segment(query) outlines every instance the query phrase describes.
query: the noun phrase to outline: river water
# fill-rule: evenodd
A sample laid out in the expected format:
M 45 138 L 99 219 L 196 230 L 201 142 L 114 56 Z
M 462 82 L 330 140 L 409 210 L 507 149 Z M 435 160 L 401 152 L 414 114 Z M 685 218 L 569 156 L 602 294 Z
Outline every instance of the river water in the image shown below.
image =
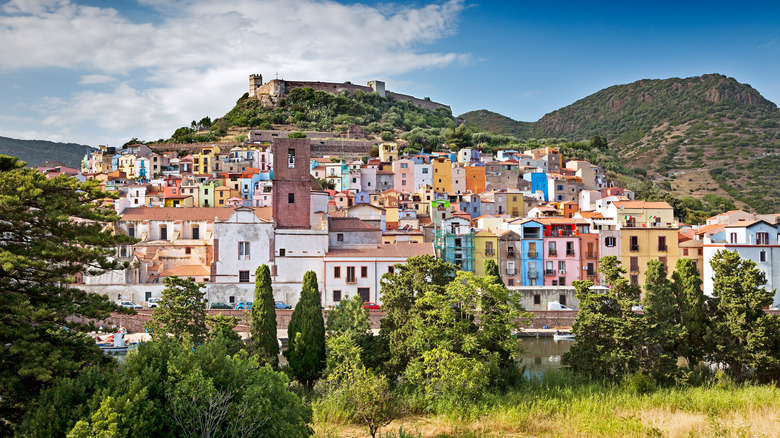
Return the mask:
M 521 360 L 521 364 L 526 367 L 526 375 L 539 375 L 548 369 L 560 368 L 562 355 L 569 350 L 574 341 L 556 341 L 551 337 L 541 337 L 537 338 L 523 338 L 522 341 L 524 352 Z

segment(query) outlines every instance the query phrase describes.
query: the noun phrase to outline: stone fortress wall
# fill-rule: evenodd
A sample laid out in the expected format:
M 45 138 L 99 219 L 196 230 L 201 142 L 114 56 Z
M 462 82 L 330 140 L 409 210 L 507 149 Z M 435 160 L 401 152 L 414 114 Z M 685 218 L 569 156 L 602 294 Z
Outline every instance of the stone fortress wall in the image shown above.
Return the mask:
M 387 91 L 383 81 L 371 81 L 365 86 L 348 83 L 337 83 L 313 81 L 288 81 L 281 79 L 273 79 L 264 84 L 261 74 L 251 74 L 249 78 L 249 96 L 256 98 L 266 105 L 274 105 L 294 88 L 310 88 L 336 95 L 345 91 L 352 93 L 359 90 L 367 93 L 376 92 L 381 96 L 407 101 L 420 107 L 430 110 L 441 108 L 451 109 L 447 105 L 403 94 Z

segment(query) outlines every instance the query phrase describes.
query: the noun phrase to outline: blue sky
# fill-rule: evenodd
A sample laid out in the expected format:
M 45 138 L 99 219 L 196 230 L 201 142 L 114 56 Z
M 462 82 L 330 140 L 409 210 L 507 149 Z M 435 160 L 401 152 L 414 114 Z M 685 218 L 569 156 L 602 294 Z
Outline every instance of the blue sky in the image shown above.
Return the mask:
M 385 80 L 388 89 L 449 104 L 456 115 L 475 109 L 490 109 L 518 120 L 531 121 L 606 87 L 647 78 L 686 77 L 718 72 L 749 84 L 774 103 L 780 102 L 780 5 L 775 2 L 566 2 L 411 1 L 375 2 L 300 0 L 124 0 L 0 0 L 0 136 L 119 146 L 134 136 L 148 141 L 169 136 L 178 127 L 205 116 L 215 118 L 225 114 L 247 89 L 249 73 L 295 80 L 352 81 Z

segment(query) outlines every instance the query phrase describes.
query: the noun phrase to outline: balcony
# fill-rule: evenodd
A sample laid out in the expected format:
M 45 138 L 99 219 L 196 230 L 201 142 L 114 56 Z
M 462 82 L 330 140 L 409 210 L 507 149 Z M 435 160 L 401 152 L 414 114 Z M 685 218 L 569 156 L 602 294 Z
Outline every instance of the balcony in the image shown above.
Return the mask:
M 506 272 L 507 275 L 512 276 L 516 275 L 517 273 L 518 272 L 514 269 L 510 269 L 508 268 Z
M 586 254 L 586 258 L 593 259 L 597 258 L 595 252 L 587 252 Z
M 485 250 L 485 255 L 488 256 L 494 256 L 494 252 L 491 248 L 490 250 Z
M 639 245 L 637 244 L 635 245 L 630 245 L 630 251 L 634 252 L 638 252 L 639 250 Z
M 639 272 L 639 265 L 635 265 L 634 264 L 630 265 L 630 272 Z
M 529 279 L 534 279 L 538 278 L 538 275 L 536 271 L 529 271 L 528 276 Z
M 552 269 L 546 269 L 545 272 L 545 276 L 554 276 L 556 275 L 556 271 Z
M 591 281 L 595 283 L 596 283 L 596 275 L 592 273 L 588 273 L 587 276 L 587 280 Z
M 507 254 L 507 258 L 514 259 L 515 257 L 515 252 L 513 251 L 508 251 Z
M 667 245 L 663 244 L 665 245 L 659 245 L 658 247 L 658 251 L 660 252 L 664 252 L 668 251 L 667 246 Z
M 575 251 L 573 250 L 567 250 L 566 252 L 566 256 L 573 257 L 575 256 Z
M 552 257 L 557 256 L 557 251 L 552 249 L 548 251 L 548 256 Z
M 538 254 L 536 251 L 532 251 L 534 252 L 528 252 L 528 258 L 537 258 Z

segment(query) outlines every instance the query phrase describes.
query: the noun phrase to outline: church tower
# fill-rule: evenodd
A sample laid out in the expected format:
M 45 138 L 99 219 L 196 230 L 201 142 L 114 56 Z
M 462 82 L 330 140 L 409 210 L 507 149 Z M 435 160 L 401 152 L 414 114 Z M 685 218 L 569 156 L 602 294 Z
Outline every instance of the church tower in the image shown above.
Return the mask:
M 278 229 L 311 229 L 310 209 L 311 195 L 310 170 L 310 141 L 306 138 L 274 138 L 272 143 L 273 155 L 273 194 L 272 209 L 273 219 Z

